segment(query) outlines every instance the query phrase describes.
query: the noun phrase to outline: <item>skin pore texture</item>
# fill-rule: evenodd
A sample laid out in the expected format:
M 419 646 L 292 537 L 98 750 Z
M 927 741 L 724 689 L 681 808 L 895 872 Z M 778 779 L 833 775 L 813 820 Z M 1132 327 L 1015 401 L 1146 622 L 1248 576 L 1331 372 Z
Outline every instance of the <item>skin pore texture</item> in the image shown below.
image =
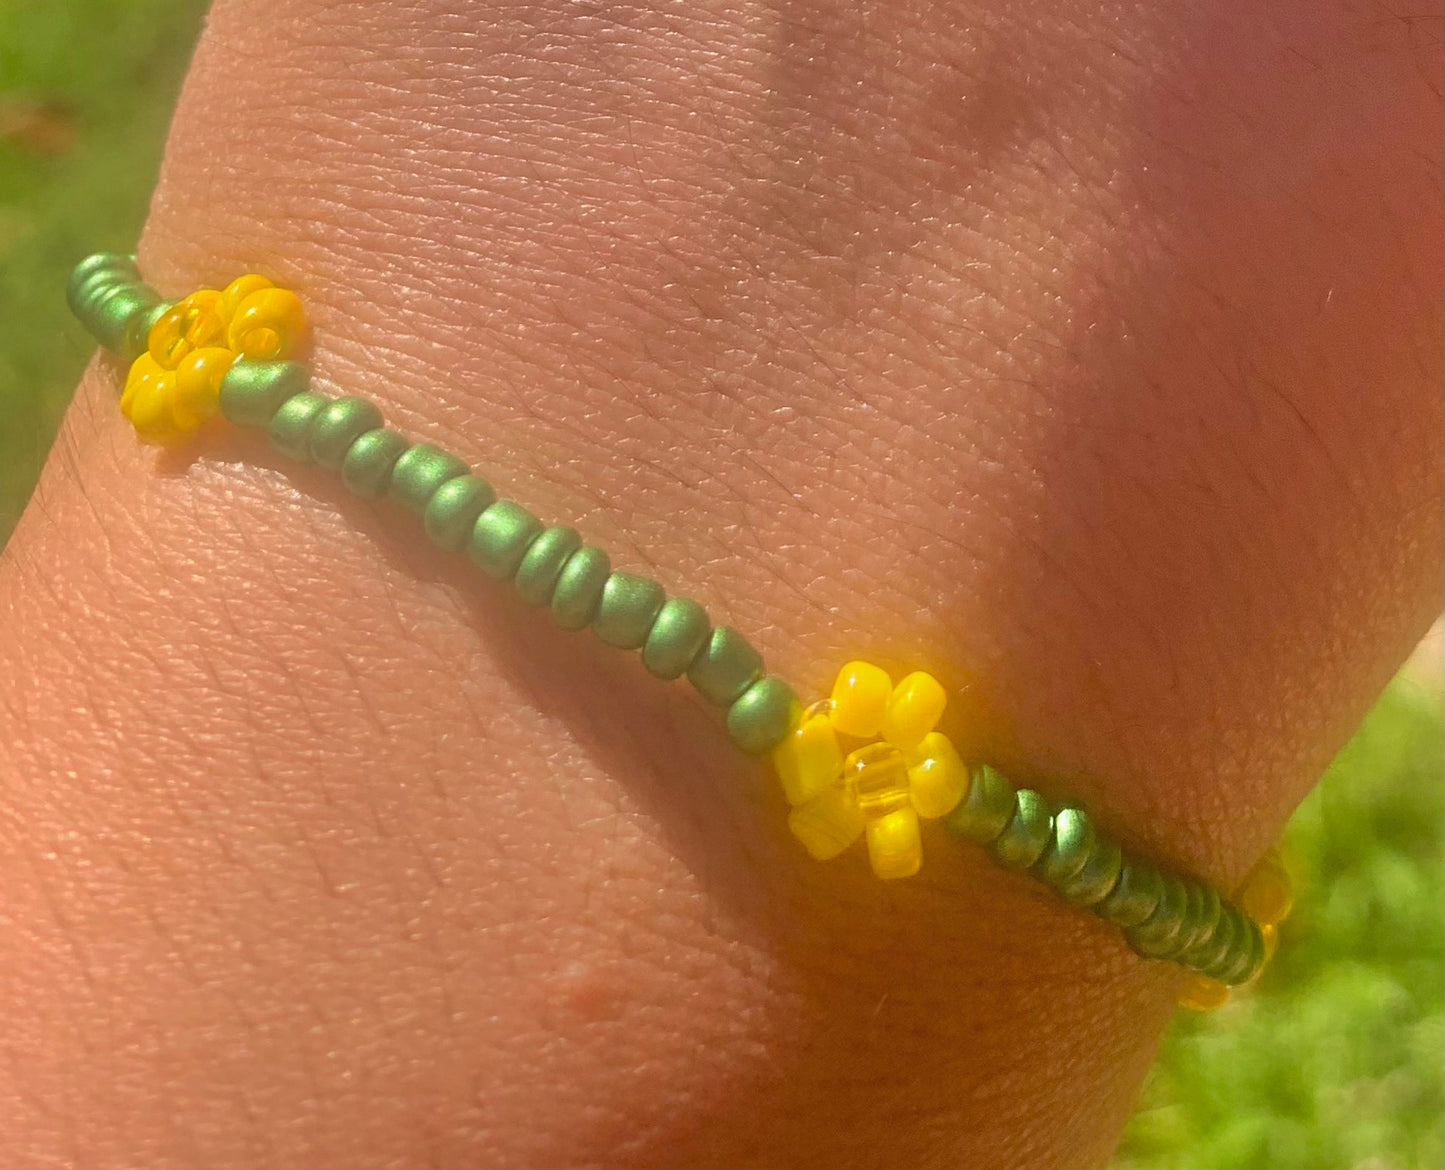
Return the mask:
M 1021 781 L 1079 800 L 1136 850 L 1229 886 L 1265 848 L 1441 604 L 1441 123 L 1439 18 L 1372 3 L 539 2 L 220 0 L 194 57 L 139 255 L 148 280 L 172 297 L 256 269 L 301 292 L 315 323 L 313 365 L 322 390 L 373 396 L 396 426 L 458 452 L 507 494 L 738 625 L 809 698 L 852 656 L 936 673 L 951 693 L 944 730 Z M 918 879 L 876 882 L 860 849 L 820 866 L 790 841 L 777 782 L 730 747 L 714 713 L 586 634 L 568 634 L 424 539 L 412 516 L 349 498 L 333 476 L 289 465 L 257 436 L 218 424 L 174 451 L 142 447 L 114 406 L 121 366 L 100 356 L 86 374 L 35 499 L 0 563 L 1 1156 L 8 1165 L 1064 1165 L 1107 1161 L 1171 1007 L 1177 971 L 1137 960 L 1116 931 L 932 830 Z

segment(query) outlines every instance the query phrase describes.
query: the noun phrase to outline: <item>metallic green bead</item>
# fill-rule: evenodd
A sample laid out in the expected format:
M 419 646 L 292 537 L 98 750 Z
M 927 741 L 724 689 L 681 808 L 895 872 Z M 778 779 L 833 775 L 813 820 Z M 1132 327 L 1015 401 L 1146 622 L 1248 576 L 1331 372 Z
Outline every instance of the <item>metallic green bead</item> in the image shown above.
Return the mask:
M 562 569 L 568 560 L 581 546 L 581 537 L 575 528 L 555 525 L 541 532 L 527 550 L 517 570 L 514 583 L 519 595 L 527 604 L 541 606 L 550 602 Z
M 1205 943 L 1214 933 L 1222 912 L 1222 902 L 1216 890 L 1206 883 L 1196 881 L 1191 883 L 1192 890 L 1189 908 L 1186 914 L 1185 927 L 1189 929 L 1189 938 L 1185 938 L 1182 931 L 1178 945 L 1180 957 L 1187 956 L 1195 947 Z
M 84 272 L 78 267 L 67 282 L 66 295 L 68 307 L 77 318 L 83 318 L 118 288 L 143 284 L 138 270 L 133 262 L 126 260 L 125 264 L 116 264 L 112 266 L 99 266 Z
M 1122 866 L 1122 851 L 1117 843 L 1107 838 L 1096 839 L 1094 847 L 1084 865 L 1070 878 L 1056 884 L 1055 888 L 1066 901 L 1079 906 L 1092 906 L 1106 897 L 1118 883 Z
M 93 254 L 80 261 L 72 270 L 67 280 L 66 299 L 72 313 L 78 316 L 80 312 L 78 305 L 94 292 L 97 285 L 140 282 L 140 276 L 135 257 L 131 255 L 101 252 Z
M 1009 823 L 1015 809 L 1015 790 L 1004 776 L 989 765 L 977 764 L 970 767 L 970 783 L 965 798 L 945 817 L 945 823 L 951 831 L 977 844 L 987 845 L 994 841 Z
M 1206 923 L 1207 906 L 1206 885 L 1193 879 L 1181 878 L 1185 888 L 1185 900 L 1178 931 L 1169 946 L 1168 950 L 1157 953 L 1155 957 L 1168 958 L 1183 962 L 1183 958 L 1195 944 L 1207 942 L 1214 927 L 1214 922 Z M 1217 921 L 1217 906 L 1214 917 Z
M 551 609 L 554 621 L 563 629 L 580 630 L 590 624 L 600 604 L 603 589 L 611 573 L 610 559 L 602 549 L 586 546 L 573 553 L 562 566 L 552 594 Z
M 354 494 L 366 498 L 378 498 L 386 493 L 394 465 L 409 446 L 405 437 L 390 429 L 378 428 L 363 433 L 351 444 L 342 462 L 340 473 L 343 484 Z
M 1221 915 L 1210 937 L 1198 948 L 1194 950 L 1189 967 L 1212 977 L 1218 977 L 1216 973 L 1232 966 L 1236 959 L 1235 946 L 1248 945 L 1244 916 L 1230 906 Z
M 1104 899 L 1092 907 L 1096 914 L 1123 928 L 1136 926 L 1146 921 L 1155 910 L 1163 894 L 1163 879 L 1158 870 L 1146 861 L 1129 858 L 1123 861 L 1117 883 Z
M 305 461 L 309 456 L 309 434 L 312 423 L 331 400 L 325 396 L 307 391 L 294 395 L 280 406 L 269 423 L 268 432 L 273 447 L 292 458 Z
M 401 455 L 392 469 L 388 495 L 394 500 L 417 513 L 423 513 L 436 490 L 444 483 L 467 473 L 468 466 L 457 457 L 431 444 L 423 443 L 411 447 Z
M 307 368 L 299 363 L 288 361 L 263 361 L 242 359 L 233 363 L 222 378 L 219 391 L 219 407 L 223 416 L 236 424 L 255 427 L 267 427 L 281 404 L 290 398 L 309 389 L 310 374 Z
M 361 397 L 347 396 L 332 400 L 312 424 L 309 441 L 309 452 L 311 460 L 330 471 L 339 471 L 349 449 L 361 434 L 381 427 L 383 423 L 381 411 L 374 403 Z
M 613 572 L 605 583 L 597 612 L 592 621 L 593 630 L 604 643 L 620 649 L 636 649 L 643 645 L 666 598 L 663 587 L 651 579 L 624 572 Z
M 729 706 L 763 673 L 763 658 L 740 633 L 732 627 L 724 625 L 714 628 L 687 671 L 687 677 L 696 690 L 709 701 L 720 706 Z
M 498 580 L 510 580 L 516 572 L 526 552 L 543 527 L 540 521 L 523 507 L 509 500 L 498 500 L 483 510 L 476 520 L 467 547 L 468 556 L 477 567 Z
M 1188 893 L 1186 883 L 1173 875 L 1163 874 L 1160 899 L 1149 917 L 1143 922 L 1125 931 L 1125 938 L 1137 952 L 1147 958 L 1159 958 L 1172 953 L 1187 907 Z
M 674 597 L 667 600 L 657 615 L 642 650 L 642 662 L 654 676 L 669 680 L 678 678 L 687 671 L 699 654 L 711 631 L 711 624 L 706 610 L 694 600 L 684 597 Z
M 801 707 L 790 685 L 775 676 L 765 676 L 753 682 L 730 706 L 726 718 L 728 732 L 736 745 L 748 754 L 761 754 L 771 751 L 786 737 L 801 715 Z
M 1265 948 L 1263 935 L 1257 923 L 1241 914 L 1241 928 L 1242 940 L 1232 949 L 1231 962 L 1221 964 L 1215 977 L 1231 986 L 1246 982 L 1254 978 L 1265 963 Z
M 999 863 L 1009 868 L 1028 868 L 1038 860 L 1049 840 L 1052 832 L 1052 814 L 1046 802 L 1039 793 L 1028 789 L 1019 789 L 1015 794 L 1015 808 L 1012 816 L 1002 832 L 989 846 Z
M 467 546 L 472 536 L 476 521 L 480 514 L 496 500 L 496 492 L 488 482 L 476 476 L 468 474 L 448 480 L 440 485 L 432 495 L 423 515 L 424 528 L 431 541 L 446 552 L 458 552 Z
M 1097 842 L 1097 833 L 1090 817 L 1081 808 L 1065 807 L 1055 815 L 1053 834 L 1037 866 L 1038 875 L 1056 888 L 1080 871 L 1091 854 Z
M 164 301 L 156 291 L 141 283 L 129 283 L 114 286 L 110 292 L 84 306 L 77 316 L 83 325 L 104 348 L 128 360 L 133 360 L 145 348 L 142 328 L 152 311 Z

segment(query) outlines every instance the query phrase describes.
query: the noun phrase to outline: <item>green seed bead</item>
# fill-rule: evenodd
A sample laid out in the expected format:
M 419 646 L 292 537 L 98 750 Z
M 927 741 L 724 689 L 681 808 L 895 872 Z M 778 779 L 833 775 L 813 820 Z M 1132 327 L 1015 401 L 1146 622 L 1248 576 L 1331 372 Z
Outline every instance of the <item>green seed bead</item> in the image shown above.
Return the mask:
M 1122 867 L 1122 851 L 1117 843 L 1107 838 L 1098 839 L 1084 865 L 1074 876 L 1059 883 L 1055 887 L 1065 900 L 1078 906 L 1092 906 L 1108 896 L 1118 883 Z
M 267 430 L 273 447 L 292 458 L 305 461 L 308 457 L 309 451 L 308 447 L 310 428 L 315 419 L 331 400 L 324 396 L 307 391 L 294 395 L 280 406 L 272 418 Z
M 1011 819 L 1015 808 L 1015 790 L 1005 777 L 990 765 L 976 764 L 970 768 L 970 782 L 965 798 L 945 817 L 945 823 L 951 831 L 968 840 L 983 845 L 990 844 L 1000 835 Z
M 1187 956 L 1191 950 L 1211 938 L 1223 911 L 1223 905 L 1218 893 L 1214 888 L 1203 882 L 1192 882 L 1192 886 L 1197 893 L 1191 898 L 1189 911 L 1186 917 L 1186 926 L 1192 926 L 1189 940 L 1181 939 L 1178 945 L 1180 956 Z
M 1255 977 L 1264 964 L 1265 954 L 1263 935 L 1257 923 L 1241 915 L 1243 941 L 1233 948 L 1234 962 L 1222 965 L 1216 978 L 1232 986 L 1247 982 Z
M 724 625 L 714 628 L 687 671 L 687 677 L 696 690 L 709 701 L 720 706 L 730 706 L 763 672 L 763 661 L 761 656 L 738 631 L 729 626 Z
M 392 469 L 388 494 L 393 500 L 418 513 L 423 513 L 435 492 L 443 483 L 468 473 L 467 465 L 457 457 L 431 444 L 423 443 L 411 447 L 400 456 Z
M 666 599 L 664 588 L 652 579 L 624 572 L 613 572 L 604 586 L 598 610 L 592 621 L 593 630 L 604 643 L 620 649 L 636 649 L 644 644 L 654 622 Z
M 801 707 L 790 685 L 775 676 L 765 676 L 751 684 L 729 707 L 726 719 L 729 735 L 740 749 L 750 754 L 761 754 L 771 751 L 785 738 L 801 716 Z
M 1217 973 L 1233 965 L 1237 959 L 1236 946 L 1249 946 L 1244 916 L 1230 906 L 1221 915 L 1211 936 L 1195 953 L 1190 967 L 1217 979 Z
M 1098 838 L 1091 818 L 1081 808 L 1065 807 L 1055 815 L 1053 834 L 1037 866 L 1038 875 L 1057 888 L 1083 868 L 1094 849 Z
M 144 320 L 163 300 L 156 291 L 141 283 L 128 283 L 115 286 L 110 292 L 90 302 L 78 316 L 83 325 L 104 348 L 128 360 L 133 360 L 144 348 L 144 335 L 141 331 Z
M 309 389 L 310 377 L 309 370 L 298 362 L 243 360 L 234 362 L 222 378 L 219 391 L 219 408 L 224 417 L 236 424 L 255 427 L 266 427 L 283 402 Z
M 423 518 L 424 528 L 429 538 L 440 548 L 449 552 L 459 552 L 469 544 L 478 516 L 496 500 L 496 492 L 486 480 L 467 474 L 446 481 L 436 489 L 426 507 Z
M 1145 922 L 1155 910 L 1163 894 L 1163 880 L 1158 870 L 1148 862 L 1130 858 L 1123 861 L 1117 883 L 1105 898 L 1092 908 L 1097 914 L 1122 928 L 1129 928 Z
M 645 667 L 656 677 L 669 680 L 678 678 L 687 671 L 699 654 L 711 631 L 711 624 L 706 610 L 694 600 L 684 597 L 674 597 L 667 600 L 657 615 L 642 650 L 642 659 Z
M 542 523 L 523 507 L 509 500 L 498 500 L 483 510 L 477 518 L 467 546 L 468 556 L 477 567 L 498 580 L 508 580 L 513 577 L 530 545 L 542 530 Z
M 369 400 L 347 395 L 332 401 L 313 422 L 309 439 L 309 453 L 311 460 L 330 471 L 339 471 L 345 458 L 353 443 L 363 433 L 382 427 L 383 419 L 380 409 Z
M 1126 939 L 1137 952 L 1148 958 L 1160 958 L 1172 952 L 1186 911 L 1188 895 L 1186 883 L 1173 875 L 1164 874 L 1162 878 L 1161 896 L 1154 910 L 1145 921 L 1125 932 Z
M 1052 815 L 1047 803 L 1039 793 L 1028 789 L 1019 789 L 1015 794 L 1015 810 L 1004 830 L 989 846 L 996 859 L 1003 865 L 1010 868 L 1028 868 L 1038 860 L 1049 840 L 1052 830 Z
M 80 261 L 72 270 L 67 281 L 66 292 L 67 303 L 72 313 L 79 316 L 80 310 L 78 306 L 101 284 L 139 283 L 140 275 L 134 255 L 101 252 L 93 254 Z
M 1167 951 L 1156 956 L 1180 960 L 1197 943 L 1206 943 L 1212 931 L 1214 923 L 1206 924 L 1207 899 L 1204 884 L 1190 879 L 1181 879 L 1185 887 L 1185 901 L 1178 931 Z M 1216 908 L 1215 919 L 1219 916 Z
M 528 548 L 515 574 L 514 584 L 523 601 L 531 605 L 545 605 L 551 601 L 561 570 L 568 560 L 581 546 L 580 535 L 574 527 L 558 526 L 548 528 L 541 532 Z
M 603 550 L 588 546 L 575 551 L 562 566 L 552 595 L 551 608 L 553 619 L 562 629 L 581 630 L 590 624 L 600 604 L 603 589 L 611 573 L 610 559 Z
M 350 446 L 342 462 L 340 473 L 343 484 L 354 494 L 364 498 L 374 499 L 386 494 L 394 465 L 409 446 L 405 437 L 392 430 L 379 428 L 362 433 Z

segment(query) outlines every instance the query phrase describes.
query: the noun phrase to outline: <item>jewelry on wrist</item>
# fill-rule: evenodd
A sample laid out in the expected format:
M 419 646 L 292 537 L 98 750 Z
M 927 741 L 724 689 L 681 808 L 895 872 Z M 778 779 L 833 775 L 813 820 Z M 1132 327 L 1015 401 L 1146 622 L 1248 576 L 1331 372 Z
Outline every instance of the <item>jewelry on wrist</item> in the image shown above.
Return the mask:
M 308 368 L 296 360 L 309 331 L 300 298 L 258 274 L 242 275 L 221 290 L 201 289 L 173 303 L 142 282 L 133 257 L 99 253 L 77 264 L 66 291 L 71 310 L 102 346 L 130 362 L 119 405 L 142 439 L 160 443 L 180 442 L 218 414 L 234 423 L 266 430 L 275 449 L 337 473 L 348 490 L 365 498 L 387 497 L 419 515 L 429 539 L 448 552 L 464 554 L 488 576 L 513 583 L 524 602 L 549 609 L 556 624 L 571 631 L 589 627 L 608 646 L 639 651 L 645 668 L 663 681 L 685 677 L 702 697 L 725 710 L 727 733 L 749 755 L 770 755 L 789 806 L 788 828 L 814 859 L 837 858 L 862 837 L 874 874 L 888 880 L 915 875 L 922 862 L 921 819 L 940 819 L 954 836 L 983 847 L 1000 866 L 1025 871 L 1069 902 L 1117 925 L 1135 951 L 1148 959 L 1173 961 L 1190 972 L 1179 1001 L 1200 1011 L 1224 1003 L 1230 987 L 1255 979 L 1274 950 L 1277 925 L 1290 910 L 1289 876 L 1273 850 L 1255 866 L 1232 901 L 1201 881 L 1172 872 L 1124 850 L 1079 806 L 1054 806 L 1035 790 L 1015 787 L 987 763 L 964 761 L 938 725 L 948 701 L 944 687 L 928 673 L 914 672 L 896 682 L 876 665 L 856 660 L 842 667 L 829 697 L 803 707 L 789 683 L 765 671 L 761 655 L 729 625 L 714 626 L 703 607 L 648 578 L 612 568 L 610 558 L 569 526 L 546 526 L 523 506 L 502 498 L 458 457 L 389 429 L 375 404 L 356 396 L 333 397 L 312 391 Z

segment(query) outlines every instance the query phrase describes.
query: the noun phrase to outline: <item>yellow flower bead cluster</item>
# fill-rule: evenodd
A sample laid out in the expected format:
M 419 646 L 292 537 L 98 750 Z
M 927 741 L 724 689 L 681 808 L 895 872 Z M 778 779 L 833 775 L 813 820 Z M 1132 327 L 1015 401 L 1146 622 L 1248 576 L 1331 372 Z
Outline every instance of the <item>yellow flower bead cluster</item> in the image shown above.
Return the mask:
M 773 761 L 790 805 L 789 828 L 812 856 L 822 861 L 839 855 L 863 835 L 874 873 L 882 879 L 902 878 L 916 874 L 922 861 L 920 818 L 944 817 L 968 794 L 969 772 L 949 739 L 934 729 L 947 703 L 943 686 L 929 674 L 915 671 L 895 685 L 884 669 L 858 660 L 842 667 L 829 698 L 806 709 L 796 727 L 773 752 Z M 842 740 L 868 741 L 845 753 Z
M 260 274 L 245 274 L 221 290 L 201 289 L 177 302 L 154 322 L 147 336 L 147 349 L 132 362 L 120 402 L 121 409 L 143 439 L 168 444 L 195 430 L 217 412 L 221 380 L 237 358 L 283 359 L 292 355 L 306 336 L 305 312 L 296 293 L 278 287 Z
M 1279 924 L 1283 922 L 1293 908 L 1293 883 L 1279 849 L 1270 849 L 1253 867 L 1242 883 L 1237 898 L 1238 905 L 1260 928 L 1264 939 L 1266 962 L 1273 956 L 1277 945 Z M 1178 995 L 1178 1004 L 1195 1011 L 1210 1011 L 1223 1006 L 1229 999 L 1231 988 L 1220 982 L 1200 974 L 1191 974 L 1181 985 Z

